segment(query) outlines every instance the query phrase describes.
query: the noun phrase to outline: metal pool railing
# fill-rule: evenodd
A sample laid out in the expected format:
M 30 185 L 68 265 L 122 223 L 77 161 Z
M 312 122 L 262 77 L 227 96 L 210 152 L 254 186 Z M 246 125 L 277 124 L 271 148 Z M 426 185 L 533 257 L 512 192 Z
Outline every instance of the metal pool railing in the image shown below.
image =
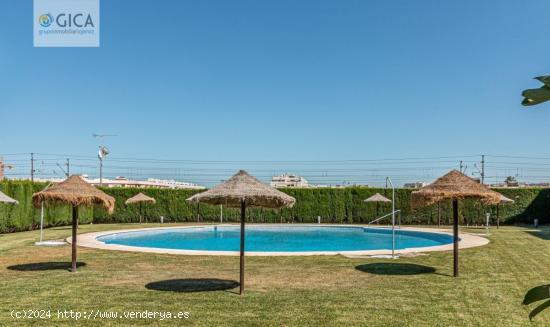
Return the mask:
M 367 225 L 369 226 L 374 223 L 379 221 L 380 220 L 389 216 L 391 216 L 395 213 L 399 213 L 401 212 L 400 208 L 399 210 L 395 210 L 395 212 L 391 212 L 387 214 L 375 219 L 375 220 L 370 221 Z M 397 225 L 400 227 L 400 218 Z

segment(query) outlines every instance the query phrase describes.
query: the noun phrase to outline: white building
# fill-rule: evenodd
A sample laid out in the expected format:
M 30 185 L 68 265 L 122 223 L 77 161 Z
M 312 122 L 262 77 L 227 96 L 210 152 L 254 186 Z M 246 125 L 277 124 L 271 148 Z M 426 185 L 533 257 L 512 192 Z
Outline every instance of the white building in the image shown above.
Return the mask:
M 133 180 L 120 176 L 119 176 L 114 179 L 103 178 L 102 183 L 103 187 L 125 187 L 148 188 L 177 189 L 204 189 L 206 188 L 193 183 L 170 180 L 154 179 L 150 178 L 144 181 L 137 180 Z M 80 176 L 86 181 L 92 185 L 99 186 L 100 182 L 100 178 L 89 178 L 87 174 Z M 45 179 L 35 178 L 35 181 L 44 182 L 54 182 L 56 183 L 65 180 L 61 178 Z
M 405 188 L 414 189 L 418 189 L 423 187 L 427 185 L 429 185 L 425 182 L 414 182 L 410 183 L 404 183 L 403 186 Z
M 273 176 L 270 185 L 276 188 L 308 188 L 310 183 L 304 178 L 295 174 L 286 173 L 278 176 Z

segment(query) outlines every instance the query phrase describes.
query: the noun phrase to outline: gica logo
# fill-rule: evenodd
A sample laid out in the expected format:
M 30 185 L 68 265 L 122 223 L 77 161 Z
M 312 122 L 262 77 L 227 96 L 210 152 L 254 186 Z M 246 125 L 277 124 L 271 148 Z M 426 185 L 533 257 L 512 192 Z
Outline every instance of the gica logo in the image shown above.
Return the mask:
M 53 19 L 52 15 L 48 13 L 49 14 L 43 14 L 39 16 L 39 22 L 42 27 L 48 27 L 52 24 L 53 20 Z
M 56 16 L 55 21 L 56 25 L 60 27 L 95 27 L 93 22 L 90 13 L 86 17 L 81 13 L 73 14 L 69 14 L 61 13 Z M 39 23 L 42 27 L 47 27 L 51 26 L 54 21 L 53 16 L 49 13 L 40 15 L 38 19 Z

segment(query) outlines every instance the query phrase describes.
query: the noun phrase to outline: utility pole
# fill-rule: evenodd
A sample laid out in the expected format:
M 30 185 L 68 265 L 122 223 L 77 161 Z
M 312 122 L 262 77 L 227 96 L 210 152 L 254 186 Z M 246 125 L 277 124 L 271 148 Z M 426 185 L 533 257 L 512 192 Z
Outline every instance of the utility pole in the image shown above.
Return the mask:
M 56 163 L 56 164 L 67 178 L 70 176 L 70 167 L 69 160 L 67 157 L 66 161 L 65 165 L 64 163 L 65 169 L 58 163 Z
M 481 163 L 481 184 L 484 184 L 485 172 L 485 155 L 482 155 L 481 158 L 482 158 Z
M 459 164 L 460 170 L 460 172 L 463 173 L 463 162 L 461 159 Z
M 31 183 L 35 182 L 34 181 L 34 175 L 35 171 L 34 166 L 34 153 L 31 153 Z

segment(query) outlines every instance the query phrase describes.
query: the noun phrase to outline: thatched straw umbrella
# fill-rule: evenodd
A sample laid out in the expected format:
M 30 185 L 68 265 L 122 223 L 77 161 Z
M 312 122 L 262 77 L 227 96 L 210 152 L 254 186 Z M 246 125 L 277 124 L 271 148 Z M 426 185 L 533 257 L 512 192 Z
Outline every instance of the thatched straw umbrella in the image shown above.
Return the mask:
M 2 192 L 0 190 L 0 203 L 17 204 L 18 204 L 18 201 L 8 196 Z
M 492 205 L 499 203 L 501 200 L 501 194 L 491 190 L 486 186 L 463 174 L 456 169 L 439 178 L 433 183 L 422 188 L 412 193 L 412 208 L 429 205 L 440 201 L 449 199 L 452 200 L 453 214 L 454 258 L 454 276 L 458 277 L 458 222 L 459 218 L 458 207 L 458 200 L 471 199 L 480 200 L 482 203 Z
M 279 208 L 286 207 L 292 207 L 295 202 L 295 198 L 264 184 L 243 170 L 241 170 L 225 182 L 211 189 L 193 196 L 186 200 L 197 204 L 201 202 L 215 205 L 223 204 L 227 207 L 241 208 L 240 231 L 240 294 L 244 294 L 244 252 L 245 230 L 246 208 L 251 207 Z
M 391 203 L 391 200 L 383 196 L 379 193 L 376 193 L 376 194 L 364 200 L 364 202 L 384 202 Z
M 505 204 L 514 203 L 515 201 L 506 197 L 507 196 L 501 195 L 501 199 L 499 203 L 497 203 L 496 208 L 497 227 L 498 230 L 499 228 L 500 219 L 499 216 L 499 210 L 500 204 Z
M 392 201 L 387 198 L 383 196 L 379 193 L 377 193 L 372 196 L 364 200 L 364 202 L 376 202 L 376 218 L 378 218 L 379 214 L 379 203 L 391 203 Z
M 34 206 L 39 207 L 43 202 L 58 203 L 66 203 L 72 205 L 72 272 L 76 272 L 76 261 L 77 251 L 76 247 L 77 241 L 78 207 L 82 205 L 86 206 L 99 205 L 103 207 L 110 213 L 114 212 L 115 199 L 96 188 L 85 181 L 80 176 L 73 175 L 61 183 L 53 185 L 37 193 L 33 194 L 32 199 Z
M 139 212 L 140 210 L 139 222 L 142 223 L 142 207 L 143 203 L 150 203 L 155 204 L 156 200 L 155 199 L 144 194 L 140 192 L 136 195 L 126 200 L 125 203 L 127 205 L 132 204 L 139 203 Z

